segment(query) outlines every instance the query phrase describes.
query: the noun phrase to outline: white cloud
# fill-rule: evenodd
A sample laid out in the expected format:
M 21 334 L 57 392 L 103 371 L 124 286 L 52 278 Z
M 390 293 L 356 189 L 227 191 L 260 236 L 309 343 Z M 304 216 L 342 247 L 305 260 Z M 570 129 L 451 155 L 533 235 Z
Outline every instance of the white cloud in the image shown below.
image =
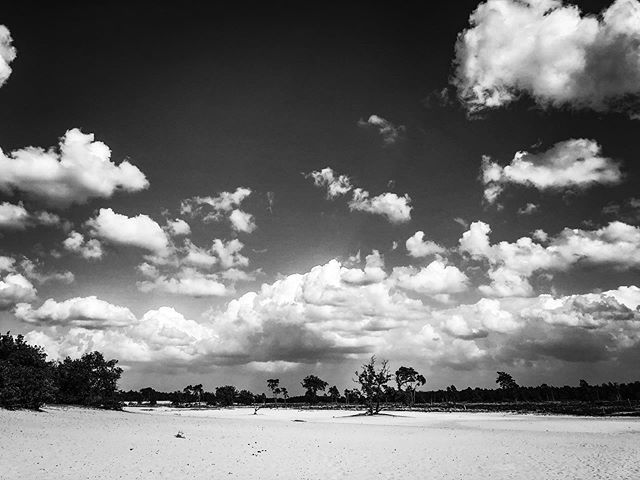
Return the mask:
M 5 25 L 0 25 L 0 86 L 2 86 L 8 79 L 12 71 L 11 67 L 9 65 L 16 57 L 16 50 L 12 43 L 12 38 L 9 30 Z
M 211 250 L 218 257 L 220 265 L 225 269 L 228 269 L 234 267 L 244 267 L 248 266 L 249 262 L 248 258 L 242 255 L 240 252 L 245 245 L 237 239 L 225 242 L 225 241 L 216 238 L 213 242 Z
M 97 216 L 87 221 L 87 226 L 91 228 L 91 233 L 103 241 L 116 245 L 132 246 L 144 249 L 161 256 L 167 255 L 169 247 L 169 240 L 167 235 L 160 225 L 148 216 L 143 214 L 132 217 L 116 213 L 110 208 L 101 208 Z
M 109 198 L 118 190 L 133 192 L 147 188 L 149 184 L 144 174 L 136 167 L 126 160 L 117 165 L 110 161 L 111 151 L 104 143 L 94 140 L 94 134 L 84 134 L 78 129 L 71 129 L 60 139 L 59 148 L 46 150 L 36 147 L 29 147 L 13 151 L 7 155 L 0 151 L 0 189 L 6 192 L 19 191 L 57 206 L 64 206 L 74 203 L 84 203 L 92 197 Z
M 230 221 L 233 229 L 239 232 L 252 233 L 257 227 L 255 221 L 254 216 L 239 209 L 234 209 L 229 216 Z
M 530 215 L 538 211 L 539 207 L 538 205 L 532 203 L 528 203 L 523 207 L 521 207 L 517 212 L 521 215 Z
M 395 282 L 398 287 L 419 293 L 432 295 L 445 293 L 445 294 L 462 292 L 467 289 L 468 277 L 455 266 L 450 266 L 438 260 L 435 260 L 425 267 L 420 268 L 412 267 L 395 267 L 392 272 L 391 276 L 391 280 Z
M 358 122 L 359 127 L 371 127 L 377 129 L 382 138 L 385 145 L 390 145 L 394 144 L 400 140 L 404 134 L 406 129 L 403 125 L 396 126 L 391 122 L 375 114 L 369 117 L 366 121 L 361 118 Z
M 338 175 L 331 167 L 326 167 L 321 170 L 312 172 L 304 176 L 307 178 L 311 177 L 314 181 L 315 186 L 319 187 L 323 187 L 327 189 L 327 199 L 333 199 L 348 193 L 353 189 L 350 178 L 346 175 Z
M 7 309 L 17 304 L 15 303 L 32 301 L 36 296 L 36 289 L 30 281 L 21 274 L 17 273 L 9 273 L 0 279 L 0 309 Z
M 456 338 L 467 339 L 483 338 L 488 336 L 491 332 L 504 334 L 510 333 L 519 328 L 520 324 L 513 314 L 508 311 L 504 310 L 498 300 L 482 298 L 477 303 L 470 305 L 461 305 L 452 309 L 440 311 L 434 313 L 434 318 L 441 322 L 441 326 L 444 332 Z
M 640 228 L 618 222 L 612 222 L 606 226 L 596 230 L 564 229 L 554 237 L 546 237 L 542 240 L 540 234 L 536 235 L 539 240 L 545 241 L 547 245 L 536 243 L 531 237 L 523 237 L 512 243 L 504 241 L 492 245 L 489 240 L 490 226 L 482 222 L 474 222 L 460 240 L 460 249 L 473 257 L 487 260 L 491 267 L 488 275 L 492 281 L 491 285 L 480 287 L 480 291 L 486 295 L 505 296 L 531 295 L 533 291 L 528 279 L 534 272 L 550 270 L 564 271 L 577 264 L 612 265 L 620 269 L 633 268 L 640 265 Z
M 68 236 L 63 242 L 63 247 L 69 251 L 78 254 L 88 260 L 100 259 L 103 255 L 102 245 L 98 239 L 90 239 L 86 241 L 84 237 L 81 233 L 75 231 L 71 231 Z
M 413 207 L 409 205 L 411 201 L 410 197 L 406 194 L 403 196 L 399 196 L 394 193 L 386 193 L 370 198 L 370 193 L 359 188 L 356 188 L 353 193 L 353 199 L 348 203 L 350 210 L 360 211 L 385 216 L 390 222 L 397 223 L 401 223 L 408 222 L 411 218 L 410 214 Z
M 73 273 L 69 271 L 43 273 L 41 270 L 41 262 L 38 263 L 27 258 L 23 258 L 19 265 L 22 270 L 22 272 L 28 279 L 36 282 L 42 284 L 53 281 L 69 284 L 73 283 L 75 281 L 75 277 Z
M 504 167 L 491 161 L 490 157 L 484 156 L 482 164 L 482 180 L 485 186 L 484 197 L 490 203 L 494 203 L 506 185 L 510 184 L 527 186 L 542 190 L 554 190 L 571 189 L 582 190 L 598 184 L 603 185 L 614 185 L 620 183 L 623 177 L 619 163 L 601 155 L 601 148 L 594 140 L 582 139 L 571 139 L 557 143 L 547 151 L 536 154 L 523 151 L 516 153 L 511 163 Z M 533 209 L 526 212 L 531 213 Z
M 111 304 L 94 296 L 87 297 L 76 297 L 60 302 L 50 298 L 43 303 L 39 308 L 35 309 L 29 304 L 21 303 L 16 306 L 15 313 L 16 317 L 25 322 L 49 326 L 56 325 L 72 326 L 88 328 L 99 328 L 127 326 L 136 323 L 136 318 L 128 308 Z
M 191 233 L 191 229 L 188 223 L 181 219 L 176 219 L 172 220 L 167 220 L 167 226 L 171 235 L 178 236 L 186 236 Z
M 558 106 L 565 105 L 599 111 L 618 110 L 633 112 L 622 100 L 629 96 L 636 96 L 640 90 L 640 4 L 635 0 L 617 0 L 597 17 L 592 15 L 583 15 L 577 6 L 563 4 L 562 0 L 489 0 L 480 4 L 469 18 L 470 27 L 459 35 L 456 50 L 454 85 L 458 88 L 458 94 L 471 113 L 503 106 L 515 100 L 523 93 L 530 95 L 542 106 Z
M 179 271 L 173 276 L 162 275 L 156 268 L 145 263 L 138 268 L 142 273 L 150 279 L 137 282 L 138 289 L 144 292 L 159 291 L 165 292 L 177 295 L 182 295 L 196 297 L 221 296 L 232 294 L 235 291 L 221 283 L 217 274 L 206 274 L 191 268 L 184 268 Z
M 440 245 L 430 240 L 424 240 L 424 231 L 417 231 L 413 236 L 408 239 L 405 244 L 410 256 L 417 258 L 425 257 L 431 255 L 444 253 L 446 249 Z
M 48 212 L 42 211 L 32 214 L 26 210 L 22 202 L 16 204 L 12 204 L 8 202 L 4 202 L 0 204 L 0 229 L 17 230 L 23 230 L 29 227 L 38 225 L 53 226 L 62 224 L 62 221 L 58 215 Z

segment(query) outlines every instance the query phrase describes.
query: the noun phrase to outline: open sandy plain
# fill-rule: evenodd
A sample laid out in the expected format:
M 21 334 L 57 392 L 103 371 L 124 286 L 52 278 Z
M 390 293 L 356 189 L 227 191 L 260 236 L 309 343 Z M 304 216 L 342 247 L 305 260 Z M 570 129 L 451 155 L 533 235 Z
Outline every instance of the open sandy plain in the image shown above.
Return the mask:
M 44 479 L 276 479 L 546 479 L 640 479 L 640 419 L 587 418 L 524 415 L 397 412 L 396 416 L 354 417 L 353 412 L 339 411 L 261 410 L 255 416 L 252 409 L 206 410 L 145 409 L 132 408 L 122 413 L 76 408 L 47 407 L 44 412 L 0 410 L 0 479 Z M 180 430 L 185 438 L 175 436 Z

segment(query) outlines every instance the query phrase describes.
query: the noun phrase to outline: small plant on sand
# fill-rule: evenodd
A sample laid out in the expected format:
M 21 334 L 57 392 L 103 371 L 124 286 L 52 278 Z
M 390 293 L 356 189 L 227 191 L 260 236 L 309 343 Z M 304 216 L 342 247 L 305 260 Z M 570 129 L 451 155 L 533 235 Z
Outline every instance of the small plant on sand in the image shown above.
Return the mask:
M 376 369 L 376 358 L 372 355 L 368 363 L 362 364 L 362 372 L 355 371 L 356 378 L 353 381 L 360 384 L 360 390 L 365 400 L 368 415 L 374 415 L 379 413 L 382 408 L 382 403 L 385 393 L 385 386 L 391 380 L 391 375 L 387 360 L 382 360 L 380 370 Z
M 182 431 L 178 431 L 176 435 L 174 436 L 177 438 L 185 439 L 187 437 L 185 437 L 183 432 Z

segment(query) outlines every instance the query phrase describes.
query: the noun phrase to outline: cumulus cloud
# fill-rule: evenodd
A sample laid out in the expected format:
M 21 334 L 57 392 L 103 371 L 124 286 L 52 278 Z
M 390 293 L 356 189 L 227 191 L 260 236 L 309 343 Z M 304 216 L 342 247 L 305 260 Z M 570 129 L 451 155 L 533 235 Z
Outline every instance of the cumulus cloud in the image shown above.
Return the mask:
M 515 296 L 530 295 L 534 292 L 528 280 L 534 272 L 551 270 L 564 271 L 577 264 L 610 265 L 620 269 L 637 267 L 640 263 L 640 228 L 620 222 L 611 222 L 606 226 L 596 230 L 564 229 L 554 237 L 550 237 L 543 232 L 544 236 L 536 235 L 538 240 L 544 241 L 546 245 L 536 242 L 532 237 L 523 237 L 512 243 L 504 241 L 494 244 L 490 243 L 489 234 L 491 230 L 489 225 L 483 222 L 474 222 L 460 240 L 460 250 L 469 254 L 473 257 L 487 260 L 490 265 L 489 276 L 492 282 L 488 285 L 480 287 L 480 291 L 486 295 L 499 296 Z
M 12 204 L 8 202 L 4 202 L 0 204 L 0 229 L 15 230 L 23 230 L 27 228 L 39 225 L 50 226 L 63 224 L 61 218 L 57 215 L 49 212 L 41 211 L 33 214 L 27 211 L 22 202 L 16 204 Z
M 190 235 L 191 231 L 189 224 L 185 221 L 181 219 L 175 219 L 173 220 L 167 220 L 167 227 L 171 235 L 176 236 L 185 236 Z
M 183 268 L 173 276 L 162 275 L 157 268 L 147 263 L 145 263 L 139 266 L 139 271 L 148 278 L 146 280 L 137 282 L 138 289 L 144 292 L 159 291 L 179 295 L 196 297 L 224 296 L 234 293 L 234 290 L 219 281 L 219 275 L 215 274 L 206 274 L 192 268 Z
M 350 178 L 346 175 L 339 175 L 331 167 L 326 167 L 321 170 L 315 171 L 305 175 L 306 178 L 312 178 L 316 187 L 326 188 L 327 192 L 327 199 L 333 199 L 348 193 L 353 189 Z
M 117 245 L 138 247 L 163 257 L 168 253 L 170 243 L 167 235 L 160 225 L 148 216 L 143 214 L 132 217 L 116 213 L 110 208 L 100 208 L 98 215 L 85 222 L 91 230 L 91 234 L 105 242 Z
M 410 256 L 417 258 L 425 257 L 431 255 L 444 253 L 446 249 L 440 245 L 430 240 L 424 240 L 424 231 L 417 231 L 413 236 L 408 239 L 405 244 Z
M 229 216 L 232 227 L 235 231 L 246 233 L 252 233 L 257 227 L 255 221 L 254 216 L 239 209 L 234 209 Z
M 12 70 L 9 64 L 16 58 L 16 50 L 12 43 L 12 38 L 9 30 L 5 25 L 0 25 L 0 87 L 7 81 L 12 71 Z
M 46 150 L 38 147 L 28 147 L 5 154 L 0 149 L 0 190 L 9 193 L 17 191 L 59 207 L 66 206 L 72 203 L 84 203 L 91 198 L 109 198 L 118 190 L 134 192 L 147 188 L 149 184 L 144 174 L 135 166 L 126 160 L 117 165 L 111 161 L 111 152 L 108 146 L 99 141 L 94 141 L 94 134 L 84 134 L 78 129 L 71 129 L 60 139 L 59 148 Z
M 392 145 L 399 141 L 403 136 L 406 130 L 403 125 L 396 126 L 391 122 L 375 114 L 370 116 L 367 120 L 361 119 L 358 122 L 358 126 L 365 128 L 375 128 L 382 138 L 385 145 Z
M 471 15 L 469 21 L 470 27 L 461 33 L 456 44 L 455 72 L 452 82 L 457 87 L 459 97 L 471 113 L 504 106 L 515 100 L 522 94 L 529 94 L 540 106 L 568 106 L 598 111 L 619 110 L 634 114 L 636 109 L 625 100 L 636 102 L 640 86 L 640 3 L 636 0 L 617 0 L 597 17 L 583 14 L 576 5 L 563 5 L 562 0 L 488 0 L 481 3 Z
M 482 180 L 485 187 L 484 196 L 489 203 L 494 203 L 507 184 L 528 186 L 540 190 L 562 190 L 567 189 L 582 190 L 598 184 L 603 185 L 614 185 L 620 183 L 623 177 L 619 163 L 601 155 L 601 147 L 594 140 L 582 139 L 571 139 L 557 143 L 547 151 L 539 153 L 517 152 L 509 165 L 502 167 L 498 163 L 492 162 L 490 157 L 484 155 L 482 163 Z
M 128 308 L 111 304 L 94 296 L 88 297 L 76 297 L 60 302 L 50 298 L 43 303 L 39 308 L 35 309 L 29 304 L 25 303 L 18 304 L 14 312 L 17 318 L 28 323 L 48 326 L 57 325 L 71 326 L 87 328 L 99 328 L 127 326 L 136 323 L 136 318 Z
M 395 267 L 392 272 L 391 279 L 396 282 L 397 286 L 401 288 L 419 293 L 428 294 L 442 294 L 457 293 L 467 289 L 468 277 L 456 267 L 448 265 L 441 261 L 435 260 L 425 267 L 420 268 L 412 267 Z
M 410 197 L 406 194 L 403 196 L 399 196 L 394 193 L 385 193 L 371 198 L 369 192 L 360 188 L 354 188 L 349 177 L 345 175 L 338 175 L 331 167 L 327 167 L 321 170 L 312 172 L 304 176 L 307 178 L 313 178 L 315 186 L 327 189 L 327 199 L 333 199 L 339 196 L 345 195 L 352 191 L 352 197 L 348 204 L 350 211 L 363 211 L 369 213 L 385 216 L 388 220 L 394 223 L 402 223 L 410 220 L 410 212 L 413 207 L 409 205 L 411 201 Z
M 385 193 L 371 198 L 368 191 L 357 188 L 354 190 L 352 199 L 348 204 L 351 211 L 360 211 L 385 216 L 391 223 L 403 223 L 408 222 L 411 218 L 411 211 L 413 207 L 410 205 L 411 199 L 406 193 L 404 196 L 399 196 L 394 193 Z
M 84 236 L 80 233 L 75 231 L 71 231 L 68 236 L 63 242 L 63 246 L 65 250 L 75 253 L 88 260 L 93 260 L 102 258 L 104 251 L 103 253 L 102 245 L 99 240 L 93 239 L 85 240 Z
M 40 284 L 51 282 L 59 282 L 67 284 L 70 284 L 74 282 L 75 278 L 74 274 L 69 271 L 57 272 L 58 271 L 48 272 L 42 272 L 42 262 L 31 260 L 27 258 L 23 258 L 19 263 L 22 272 L 27 278 Z
M 17 273 L 9 273 L 3 276 L 0 276 L 0 310 L 5 310 L 20 302 L 26 302 L 34 300 L 36 296 L 36 289 L 30 281 L 21 274 Z

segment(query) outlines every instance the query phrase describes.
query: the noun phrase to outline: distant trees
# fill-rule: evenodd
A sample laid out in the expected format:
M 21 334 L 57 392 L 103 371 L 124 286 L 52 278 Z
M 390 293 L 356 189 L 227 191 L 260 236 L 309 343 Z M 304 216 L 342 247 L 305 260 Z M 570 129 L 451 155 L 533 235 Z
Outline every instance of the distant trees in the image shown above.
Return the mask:
M 289 396 L 287 388 L 283 387 L 280 387 L 281 393 L 285 404 L 286 404 L 286 400 L 290 397 Z
M 368 414 L 373 415 L 379 413 L 382 407 L 381 406 L 385 392 L 385 387 L 392 377 L 389 369 L 387 360 L 382 360 L 380 369 L 376 369 L 376 359 L 373 355 L 367 363 L 363 364 L 361 372 L 355 371 L 356 378 L 353 380 L 360 384 L 360 390 L 365 400 Z
M 337 387 L 338 386 L 333 385 L 335 386 L 330 387 L 328 391 L 329 397 L 333 400 L 334 404 L 337 404 L 337 402 L 340 397 L 340 393 Z
M 218 387 L 216 389 L 215 395 L 219 405 L 224 406 L 230 406 L 234 404 L 238 393 L 236 387 L 229 385 Z
M 301 383 L 302 387 L 306 390 L 305 396 L 310 403 L 316 403 L 318 391 L 324 391 L 329 384 L 315 375 L 309 375 L 305 377 Z
M 409 367 L 401 366 L 395 373 L 395 378 L 399 393 L 401 394 L 406 405 L 413 406 L 415 402 L 415 392 L 418 387 L 425 385 L 426 381 L 425 377 L 417 372 L 413 367 Z
M 272 392 L 274 400 L 274 403 L 277 405 L 278 396 L 281 392 L 279 385 L 280 380 L 278 379 L 268 379 L 267 381 L 267 385 L 268 387 Z
M 201 402 L 205 393 L 202 384 L 195 385 L 189 385 L 183 389 L 183 394 L 184 392 L 186 402 L 189 403 Z
M 250 405 L 254 403 L 254 395 L 249 391 L 245 389 L 239 391 L 237 395 L 237 402 L 242 405 Z
M 0 406 L 6 408 L 21 408 L 38 409 L 46 402 L 53 400 L 56 389 L 53 364 L 46 361 L 46 355 L 40 347 L 30 345 L 25 342 L 23 336 L 19 335 L 15 338 L 8 333 L 0 336 Z
M 513 396 L 514 400 L 517 400 L 517 394 L 519 387 L 518 385 L 511 375 L 505 372 L 498 371 L 497 374 L 496 383 L 499 384 L 500 388 L 508 392 Z
M 143 402 L 147 402 L 152 406 L 157 404 L 157 394 L 156 390 L 150 387 L 147 387 L 140 389 L 141 399 Z

